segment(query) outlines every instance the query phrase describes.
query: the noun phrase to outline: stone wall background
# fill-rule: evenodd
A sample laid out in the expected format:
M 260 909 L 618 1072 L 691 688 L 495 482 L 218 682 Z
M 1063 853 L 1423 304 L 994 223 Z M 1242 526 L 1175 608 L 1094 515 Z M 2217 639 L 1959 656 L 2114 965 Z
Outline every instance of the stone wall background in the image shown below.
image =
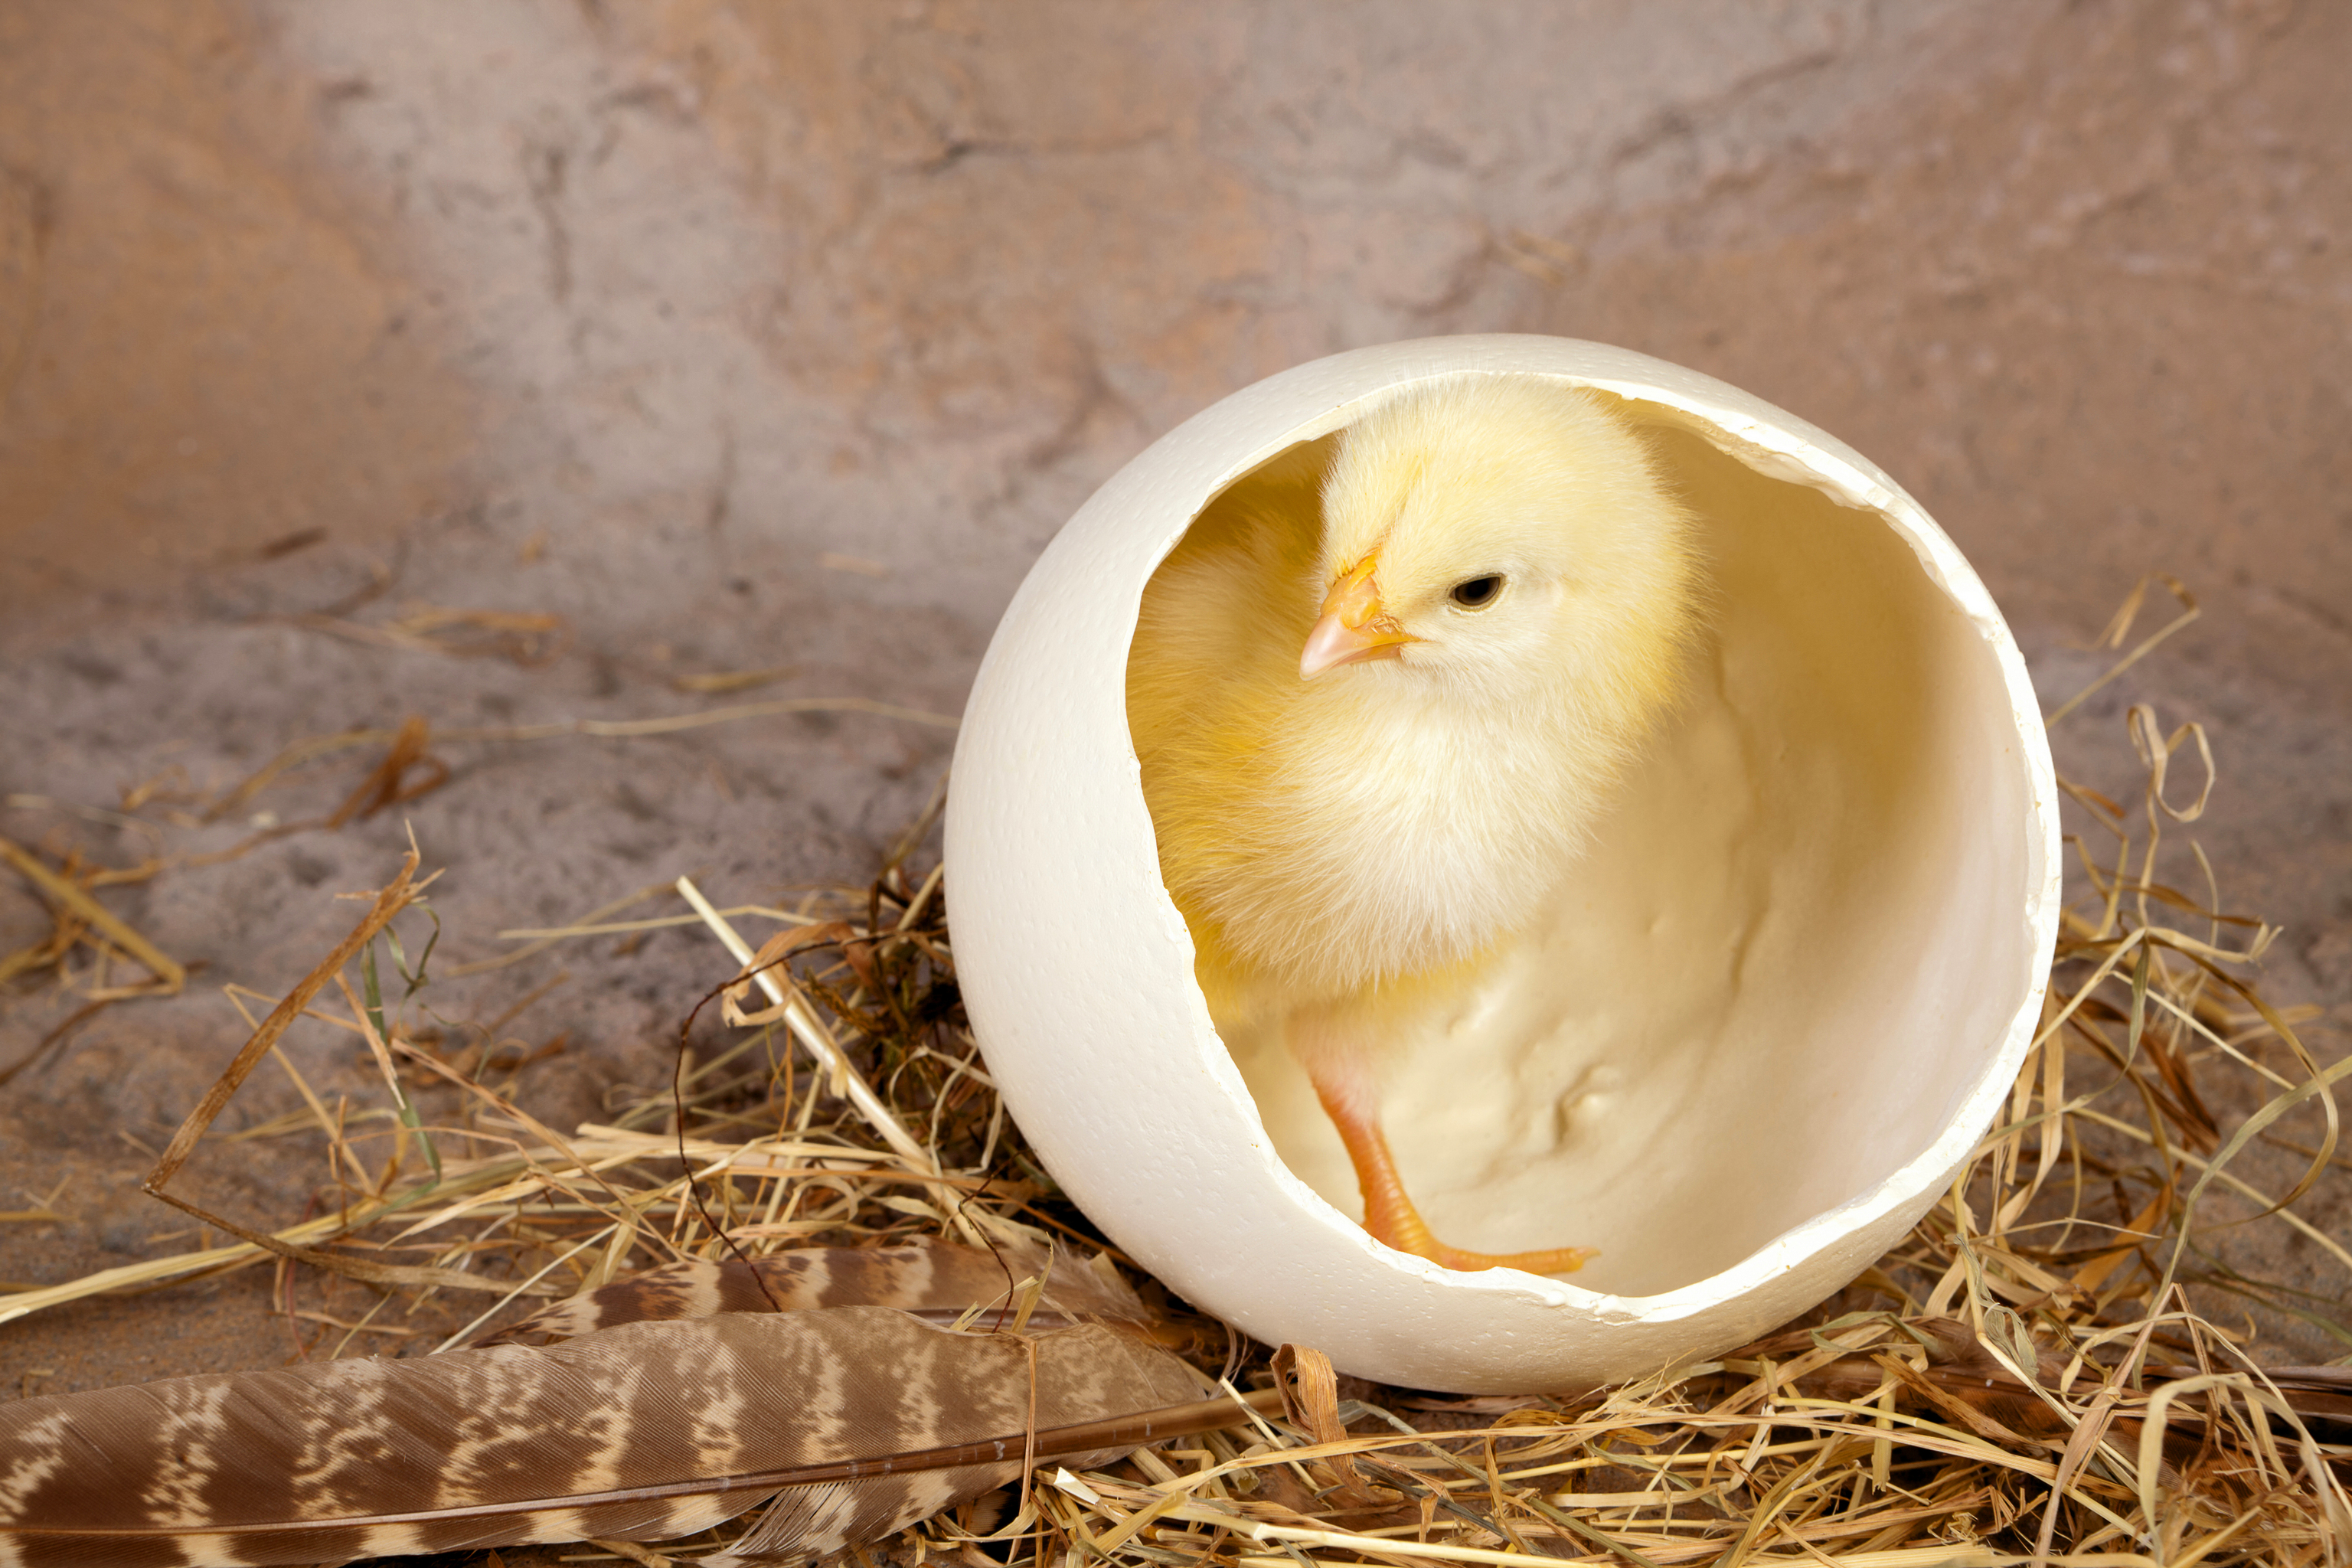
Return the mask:
M 1309 356 L 1402 336 L 1517 329 L 1613 340 L 1726 377 L 1839 433 L 1914 490 L 1979 564 L 2055 701 L 2103 666 L 2084 646 L 2143 571 L 2179 574 L 2206 618 L 2068 723 L 2061 766 L 2111 791 L 2131 784 L 2126 702 L 2210 726 L 2223 777 L 2201 832 L 2229 905 L 2284 926 L 2268 971 L 2277 994 L 2352 1017 L 2352 209 L 2351 10 L 2323 5 L 1800 0 L 912 4 L 557 0 L 0 0 L 0 834 L 117 864 L 227 850 L 265 821 L 174 824 L 171 802 L 233 784 L 296 738 L 424 714 L 442 728 L 680 712 L 733 699 L 681 691 L 680 677 L 789 668 L 743 698 L 852 695 L 954 713 L 1001 606 L 1044 542 L 1092 488 L 1159 432 L 1238 385 Z M 554 924 L 686 869 L 728 901 L 867 873 L 940 777 L 945 731 L 849 714 L 775 719 L 645 741 L 447 745 L 452 782 L 409 808 L 457 962 L 496 955 L 499 929 Z M 0 1090 L 0 1209 L 28 1206 L 70 1175 L 71 1224 L 0 1226 L 0 1281 L 45 1282 L 194 1243 L 135 1181 L 244 1032 L 217 987 L 283 992 L 352 920 L 331 893 L 381 883 L 405 840 L 395 813 L 108 891 L 110 903 L 174 955 L 206 965 L 182 999 L 116 1005 Z M 707 939 L 669 931 L 618 960 L 572 949 L 446 987 L 452 1016 L 491 1020 L 560 973 L 528 1027 L 573 1043 L 536 1108 L 561 1126 L 655 1072 L 676 1017 L 717 973 Z M 111 1300 L 0 1331 L 0 1369 L 51 1390 L 283 1358 L 256 1336 L 257 1269 L 152 1303 Z M 562 616 L 570 640 L 541 664 L 385 644 L 423 605 Z M 317 1173 L 290 1156 L 197 1189 L 279 1221 Z M 0 996 L 0 1066 L 39 1041 L 76 1004 L 53 987 Z M 356 752 L 254 803 L 283 822 L 332 808 L 363 768 Z M 367 1084 L 323 1031 L 291 1047 L 318 1083 Z M 0 884 L 0 952 L 47 929 L 37 901 Z M 282 1087 L 257 1078 L 231 1119 L 270 1115 Z M 126 824 L 125 789 L 162 789 Z

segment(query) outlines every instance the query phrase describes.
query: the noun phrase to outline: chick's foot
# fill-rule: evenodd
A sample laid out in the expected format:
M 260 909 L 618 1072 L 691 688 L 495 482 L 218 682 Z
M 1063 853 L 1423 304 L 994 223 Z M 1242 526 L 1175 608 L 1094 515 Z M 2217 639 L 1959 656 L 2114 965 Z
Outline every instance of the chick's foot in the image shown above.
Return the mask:
M 1316 1081 L 1319 1099 L 1338 1131 L 1355 1170 L 1365 1207 L 1364 1228 L 1381 1243 L 1457 1270 L 1471 1272 L 1506 1267 L 1541 1276 L 1574 1272 L 1598 1253 L 1595 1247 L 1570 1247 L 1496 1255 L 1454 1248 L 1439 1241 L 1409 1197 L 1376 1115 L 1366 1110 L 1357 1083 Z

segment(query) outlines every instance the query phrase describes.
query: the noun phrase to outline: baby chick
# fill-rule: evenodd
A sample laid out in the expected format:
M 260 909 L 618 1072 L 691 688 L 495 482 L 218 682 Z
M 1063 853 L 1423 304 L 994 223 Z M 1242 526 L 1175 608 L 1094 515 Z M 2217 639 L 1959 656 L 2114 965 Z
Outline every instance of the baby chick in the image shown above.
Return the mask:
M 1531 376 L 1471 375 L 1435 383 L 1381 405 L 1345 432 L 1318 497 L 1310 472 L 1265 475 L 1207 509 L 1147 587 L 1129 667 L 1128 710 L 1167 887 L 1193 933 L 1199 977 L 1216 1017 L 1276 1019 L 1337 1128 L 1356 1170 L 1372 1236 L 1450 1268 L 1567 1272 L 1592 1255 L 1585 1247 L 1493 1257 L 1438 1243 L 1412 1204 L 1381 1128 L 1375 1059 L 1393 1020 L 1416 995 L 1461 984 L 1501 942 L 1532 920 L 1579 851 L 1635 746 L 1675 697 L 1680 653 L 1695 624 L 1697 577 L 1690 522 L 1639 436 L 1603 396 Z

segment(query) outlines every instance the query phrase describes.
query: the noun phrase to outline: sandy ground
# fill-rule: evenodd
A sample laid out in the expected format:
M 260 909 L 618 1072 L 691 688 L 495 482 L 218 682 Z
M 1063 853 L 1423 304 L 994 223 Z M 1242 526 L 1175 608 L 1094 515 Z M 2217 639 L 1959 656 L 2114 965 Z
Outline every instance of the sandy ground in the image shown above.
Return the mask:
M 2131 787 L 2125 703 L 2209 726 L 2222 775 L 2201 835 L 2230 906 L 2282 925 L 2266 983 L 2352 1021 L 2352 172 L 2349 10 L 2326 5 L 1608 4 L 801 5 L 0 0 L 0 834 L 119 868 L 163 856 L 171 868 L 101 896 L 195 974 L 183 997 L 112 1005 L 0 1089 L 0 1211 L 56 1205 L 58 1221 L 0 1223 L 0 1281 L 41 1284 L 195 1244 L 182 1218 L 134 1192 L 152 1155 L 245 1035 L 222 986 L 279 994 L 331 945 L 414 834 L 434 866 L 446 967 L 496 958 L 500 930 L 556 924 L 689 870 L 722 902 L 865 876 L 938 784 L 951 732 L 869 712 L 769 716 L 649 738 L 444 739 L 448 784 L 397 811 L 198 861 L 336 807 L 382 748 L 335 753 L 208 822 L 201 807 L 296 739 L 424 716 L 441 732 L 673 715 L 776 698 L 859 698 L 953 715 L 1003 602 L 1042 544 L 1091 489 L 1158 433 L 1235 386 L 1320 353 L 1432 332 L 1531 330 L 1618 342 L 1727 377 L 1840 434 L 1908 485 L 1977 562 L 2054 700 L 2102 668 L 2085 643 L 2142 572 L 2179 574 L 2205 618 L 2067 723 L 2061 768 L 2105 789 Z M 677 1018 L 719 971 L 707 938 L 676 931 L 440 980 L 437 1009 L 566 1052 L 532 1079 L 538 1112 L 564 1126 L 659 1074 Z M 0 1388 L 48 1391 L 283 1359 L 260 1270 L 0 1329 Z M 265 1142 L 194 1168 L 191 1190 L 261 1223 L 297 1218 L 319 1172 Z M 0 995 L 0 1069 L 32 1050 L 82 999 L 39 977 Z M 366 1064 L 323 1028 L 289 1043 L 322 1092 L 370 1093 Z M 0 953 L 38 939 L 48 917 L 16 879 L 0 883 Z M 2346 1288 L 2308 1247 L 2241 1261 L 2321 1291 Z M 265 1071 L 222 1124 L 254 1126 L 295 1102 Z M 2265 1319 L 2276 1354 L 2342 1353 Z

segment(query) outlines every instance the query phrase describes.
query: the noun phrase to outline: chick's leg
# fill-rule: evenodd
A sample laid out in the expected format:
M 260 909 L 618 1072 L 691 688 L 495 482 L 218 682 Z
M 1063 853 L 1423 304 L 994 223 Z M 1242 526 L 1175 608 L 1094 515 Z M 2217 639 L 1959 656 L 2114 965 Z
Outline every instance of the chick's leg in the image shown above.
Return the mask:
M 1577 1247 L 1496 1255 L 1455 1249 L 1438 1241 L 1411 1200 L 1380 1122 L 1378 1099 L 1366 1033 L 1341 1005 L 1303 1009 L 1290 1018 L 1289 1042 L 1341 1139 L 1355 1171 L 1364 1204 L 1364 1228 L 1383 1244 L 1462 1271 L 1511 1268 L 1539 1275 L 1573 1272 L 1597 1253 L 1595 1248 Z

